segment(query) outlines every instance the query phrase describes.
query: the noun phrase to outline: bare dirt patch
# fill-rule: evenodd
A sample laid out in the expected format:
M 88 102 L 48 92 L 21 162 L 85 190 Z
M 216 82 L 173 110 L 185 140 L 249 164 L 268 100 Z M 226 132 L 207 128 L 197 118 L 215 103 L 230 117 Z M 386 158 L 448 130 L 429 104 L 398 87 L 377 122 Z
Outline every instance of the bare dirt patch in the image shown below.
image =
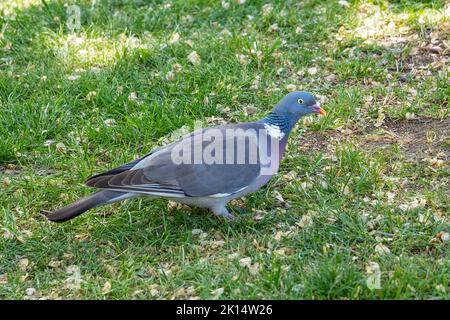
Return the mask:
M 17 175 L 22 173 L 23 171 L 23 169 L 21 167 L 14 164 L 7 164 L 5 165 L 1 165 L 0 168 L 0 174 L 11 175 Z
M 324 151 L 325 150 L 334 151 L 335 145 L 343 141 L 352 141 L 360 150 L 371 152 L 393 147 L 398 146 L 407 160 L 415 161 L 428 157 L 434 157 L 438 155 L 443 160 L 448 160 L 450 157 L 450 118 L 446 118 L 441 120 L 425 118 L 420 119 L 406 120 L 391 122 L 387 122 L 382 126 L 378 128 L 372 126 L 360 131 L 354 131 L 347 129 L 335 130 L 324 132 L 313 132 L 306 134 L 302 140 L 301 149 L 305 151 L 318 150 Z
M 397 138 L 393 143 L 398 144 L 406 156 L 415 159 L 421 158 L 426 155 L 435 155 L 440 153 L 444 155 L 446 159 L 449 157 L 450 151 L 450 118 L 446 118 L 442 120 L 428 119 L 418 119 L 388 123 L 382 128 Z

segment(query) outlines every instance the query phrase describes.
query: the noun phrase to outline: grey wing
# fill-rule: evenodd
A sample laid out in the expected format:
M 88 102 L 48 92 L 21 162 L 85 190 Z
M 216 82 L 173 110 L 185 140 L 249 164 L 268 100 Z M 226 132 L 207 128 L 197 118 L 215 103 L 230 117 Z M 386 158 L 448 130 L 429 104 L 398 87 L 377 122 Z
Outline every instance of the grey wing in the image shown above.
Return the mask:
M 142 158 L 127 170 L 122 171 L 115 169 L 111 170 L 112 174 L 104 174 L 95 176 L 87 181 L 88 186 L 106 189 L 142 193 L 153 195 L 178 197 L 187 196 L 210 196 L 220 194 L 231 194 L 243 189 L 252 183 L 259 176 L 261 167 L 258 154 L 252 158 L 249 150 L 259 152 L 257 138 L 249 134 L 241 140 L 237 137 L 233 137 L 235 144 L 226 143 L 230 139 L 226 133 L 226 129 L 235 129 L 237 125 L 230 125 L 217 128 L 211 128 L 191 134 L 174 143 L 159 149 Z M 200 145 L 202 152 L 208 150 L 211 156 L 219 155 L 218 148 L 222 148 L 222 163 L 218 161 L 207 165 L 204 161 L 195 165 L 193 153 L 198 151 Z M 181 163 L 174 161 L 174 156 L 186 145 L 190 146 L 191 161 L 185 161 Z M 199 133 L 206 134 L 210 129 L 215 129 L 216 135 L 208 141 L 194 139 Z M 246 148 L 239 150 L 238 145 L 239 141 L 244 142 Z M 233 154 L 232 161 L 225 157 L 231 149 Z M 244 159 L 240 158 L 240 163 L 238 156 L 242 150 L 246 151 Z M 211 146 L 211 142 L 217 142 L 215 151 Z M 250 124 L 241 124 L 240 128 L 248 128 Z M 259 123 L 252 125 L 258 127 Z

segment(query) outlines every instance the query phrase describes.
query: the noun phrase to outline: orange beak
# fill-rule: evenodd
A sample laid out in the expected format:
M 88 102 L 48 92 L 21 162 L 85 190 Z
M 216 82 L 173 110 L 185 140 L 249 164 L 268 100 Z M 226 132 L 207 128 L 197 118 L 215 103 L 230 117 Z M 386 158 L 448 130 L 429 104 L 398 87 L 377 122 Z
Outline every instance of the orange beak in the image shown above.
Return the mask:
M 326 115 L 326 111 L 322 108 L 321 109 L 320 104 L 318 101 L 316 104 L 312 106 L 313 109 L 315 113 L 317 113 L 321 115 Z

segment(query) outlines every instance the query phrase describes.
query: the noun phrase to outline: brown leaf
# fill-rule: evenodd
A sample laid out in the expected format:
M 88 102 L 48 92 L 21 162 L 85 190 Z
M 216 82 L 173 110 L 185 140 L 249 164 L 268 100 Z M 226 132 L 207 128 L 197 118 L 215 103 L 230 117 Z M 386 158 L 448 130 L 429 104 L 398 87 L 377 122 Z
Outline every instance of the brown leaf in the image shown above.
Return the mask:
M 0 284 L 7 284 L 8 282 L 8 274 L 6 273 L 2 274 L 0 274 Z
M 102 289 L 102 294 L 106 295 L 107 294 L 111 291 L 111 283 L 108 281 L 107 280 L 104 284 L 104 285 Z
M 18 264 L 21 271 L 26 271 L 28 268 L 29 264 L 29 260 L 26 258 L 24 258 L 20 260 Z

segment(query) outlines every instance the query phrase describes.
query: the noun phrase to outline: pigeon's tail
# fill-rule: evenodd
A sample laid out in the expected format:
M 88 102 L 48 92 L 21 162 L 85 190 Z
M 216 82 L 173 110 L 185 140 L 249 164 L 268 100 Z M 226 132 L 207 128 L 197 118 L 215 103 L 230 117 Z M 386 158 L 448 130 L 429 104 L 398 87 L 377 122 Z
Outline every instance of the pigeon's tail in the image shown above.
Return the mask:
M 127 193 L 107 190 L 103 190 L 95 193 L 89 196 L 83 198 L 67 206 L 52 212 L 44 211 L 40 212 L 49 220 L 55 222 L 63 222 L 74 218 L 88 210 L 97 206 L 104 204 L 106 204 L 125 199 L 131 196 Z

